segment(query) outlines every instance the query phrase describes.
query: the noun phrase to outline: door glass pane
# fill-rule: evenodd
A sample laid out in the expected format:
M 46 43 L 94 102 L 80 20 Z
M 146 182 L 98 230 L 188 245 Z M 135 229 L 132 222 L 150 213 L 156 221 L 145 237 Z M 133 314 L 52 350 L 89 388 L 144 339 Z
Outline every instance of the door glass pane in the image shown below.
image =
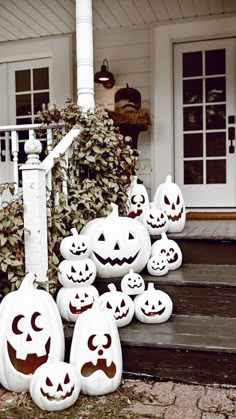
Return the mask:
M 225 129 L 226 127 L 226 105 L 214 105 L 210 106 L 206 106 L 206 129 Z
M 216 50 L 211 50 L 205 51 L 205 57 L 206 65 L 205 63 L 206 71 L 206 75 L 225 74 L 225 68 L 226 70 L 225 63 L 225 49 L 218 49 Z
M 195 52 L 183 53 L 183 77 L 201 76 L 202 74 L 202 54 L 203 53 L 200 51 Z
M 224 132 L 216 132 L 214 133 L 207 133 L 206 136 L 206 154 L 208 157 L 219 156 L 226 156 L 226 133 Z
M 193 134 L 184 134 L 184 156 L 185 158 L 190 157 L 202 157 L 203 155 L 203 136 L 200 132 L 199 134 L 195 133 Z
M 29 94 L 21 94 L 16 96 L 16 115 L 19 116 L 26 115 L 30 115 L 31 113 L 31 95 Z
M 185 161 L 184 164 L 184 184 L 202 184 L 203 182 L 203 161 L 200 160 L 196 161 L 198 160 L 194 161 Z
M 184 129 L 185 131 L 198 130 L 202 130 L 203 126 L 202 125 L 203 120 L 202 115 L 202 106 L 196 106 L 192 107 L 188 107 L 184 108 Z
M 34 113 L 35 115 L 38 111 L 42 111 L 42 106 L 43 104 L 47 106 L 49 102 L 49 93 L 47 92 L 43 93 L 38 93 L 34 94 Z
M 21 70 L 15 72 L 15 78 L 16 92 L 20 92 L 27 91 L 31 90 L 30 83 L 30 70 Z
M 202 79 L 198 79 L 194 80 L 195 79 L 191 80 L 184 80 L 183 83 L 183 103 L 186 104 L 197 103 L 201 103 L 202 101 Z
M 226 182 L 226 161 L 227 160 L 224 159 L 220 160 L 209 160 L 206 162 L 207 178 L 207 183 L 210 184 L 214 184 L 221 183 L 225 184 Z
M 49 73 L 48 68 L 39 68 L 33 70 L 33 89 L 36 90 L 42 90 L 49 89 Z
M 226 100 L 226 82 L 225 77 L 212 77 L 214 78 L 210 78 L 206 79 L 206 102 L 221 102 Z

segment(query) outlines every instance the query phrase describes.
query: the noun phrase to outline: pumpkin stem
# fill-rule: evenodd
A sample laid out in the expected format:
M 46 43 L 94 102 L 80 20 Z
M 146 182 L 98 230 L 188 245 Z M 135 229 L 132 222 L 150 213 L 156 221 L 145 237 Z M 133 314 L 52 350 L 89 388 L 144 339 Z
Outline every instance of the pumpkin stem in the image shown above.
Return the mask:
M 112 208 L 112 212 L 107 216 L 109 217 L 119 217 L 118 205 L 113 203 L 113 202 L 110 204 Z
M 78 236 L 79 235 L 77 229 L 76 228 L 72 228 L 71 231 L 72 235 L 74 236 Z
M 167 234 L 164 232 L 162 233 L 161 234 L 161 239 L 168 240 Z
M 129 274 L 134 274 L 134 270 L 132 269 L 130 269 Z
M 26 274 L 19 288 L 19 290 L 24 290 L 24 289 L 29 287 L 32 286 L 34 287 L 34 283 L 36 279 L 36 276 L 31 272 L 30 272 Z
M 172 183 L 172 176 L 170 175 L 169 174 L 166 178 L 166 183 Z
M 108 283 L 108 288 L 110 292 L 112 292 L 117 291 L 116 287 L 114 283 L 110 283 L 109 285 Z
M 147 287 L 148 291 L 153 291 L 154 290 L 155 291 L 156 290 L 154 286 L 154 283 L 148 283 L 148 289 Z

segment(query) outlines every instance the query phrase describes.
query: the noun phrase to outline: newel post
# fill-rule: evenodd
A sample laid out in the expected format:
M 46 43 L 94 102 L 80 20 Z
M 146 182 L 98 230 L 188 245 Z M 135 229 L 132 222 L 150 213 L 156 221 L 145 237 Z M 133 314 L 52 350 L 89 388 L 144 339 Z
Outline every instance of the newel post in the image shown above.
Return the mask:
M 25 142 L 25 151 L 28 157 L 27 161 L 21 168 L 22 172 L 23 190 L 24 218 L 24 225 L 25 231 L 24 235 L 25 255 L 25 268 L 26 272 L 33 272 L 37 277 L 37 281 L 47 281 L 48 261 L 47 226 L 46 186 L 46 173 L 39 159 L 42 148 L 40 141 L 35 139 L 32 134 L 30 139 Z

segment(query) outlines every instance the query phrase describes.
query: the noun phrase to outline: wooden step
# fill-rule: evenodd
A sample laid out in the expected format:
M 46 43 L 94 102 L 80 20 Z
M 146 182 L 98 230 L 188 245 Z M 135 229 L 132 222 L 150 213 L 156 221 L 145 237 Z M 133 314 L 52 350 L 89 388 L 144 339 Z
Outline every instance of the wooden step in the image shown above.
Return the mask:
M 173 314 L 190 315 L 216 316 L 231 317 L 236 317 L 236 265 L 231 266 L 221 265 L 206 265 L 186 264 L 162 277 L 149 276 L 146 272 L 142 272 L 145 283 L 154 282 L 156 289 L 160 289 L 168 293 L 172 299 L 174 305 Z M 115 283 L 118 290 L 120 290 L 120 278 L 105 279 L 101 278 L 97 278 L 94 284 L 97 288 L 100 294 L 108 291 L 107 285 L 111 282 Z
M 129 374 L 144 374 L 158 379 L 167 380 L 176 380 L 184 382 L 212 384 L 214 383 L 236 385 L 236 318 L 232 318 L 201 316 L 194 316 L 172 315 L 169 321 L 161 324 L 143 324 L 135 320 L 132 321 L 130 325 L 119 329 L 123 356 L 123 365 L 124 373 Z M 65 322 L 65 332 L 66 338 L 67 356 L 69 356 L 70 345 L 73 332 L 73 325 Z

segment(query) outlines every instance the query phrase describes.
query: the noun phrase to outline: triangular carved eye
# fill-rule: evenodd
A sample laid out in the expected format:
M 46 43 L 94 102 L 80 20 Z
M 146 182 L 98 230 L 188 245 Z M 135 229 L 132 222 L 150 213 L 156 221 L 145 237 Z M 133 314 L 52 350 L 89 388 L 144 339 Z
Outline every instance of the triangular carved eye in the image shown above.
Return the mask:
M 76 270 L 72 265 L 71 270 L 71 272 L 74 273 L 76 272 Z
M 98 239 L 98 241 L 105 241 L 105 237 L 103 233 L 102 232 Z
M 68 384 L 70 381 L 70 379 L 68 373 L 67 373 L 64 380 L 64 384 Z
M 130 240 L 134 239 L 134 237 L 130 232 L 128 238 Z
M 165 204 L 170 205 L 169 199 L 168 199 L 166 195 L 165 194 L 164 199 Z
M 110 303 L 108 302 L 107 301 L 106 307 L 110 309 L 112 309 L 112 307 Z
M 177 197 L 176 204 L 179 205 L 180 203 L 180 199 L 179 194 Z
M 53 386 L 53 385 L 50 379 L 49 378 L 48 376 L 46 379 L 46 385 L 49 386 Z

